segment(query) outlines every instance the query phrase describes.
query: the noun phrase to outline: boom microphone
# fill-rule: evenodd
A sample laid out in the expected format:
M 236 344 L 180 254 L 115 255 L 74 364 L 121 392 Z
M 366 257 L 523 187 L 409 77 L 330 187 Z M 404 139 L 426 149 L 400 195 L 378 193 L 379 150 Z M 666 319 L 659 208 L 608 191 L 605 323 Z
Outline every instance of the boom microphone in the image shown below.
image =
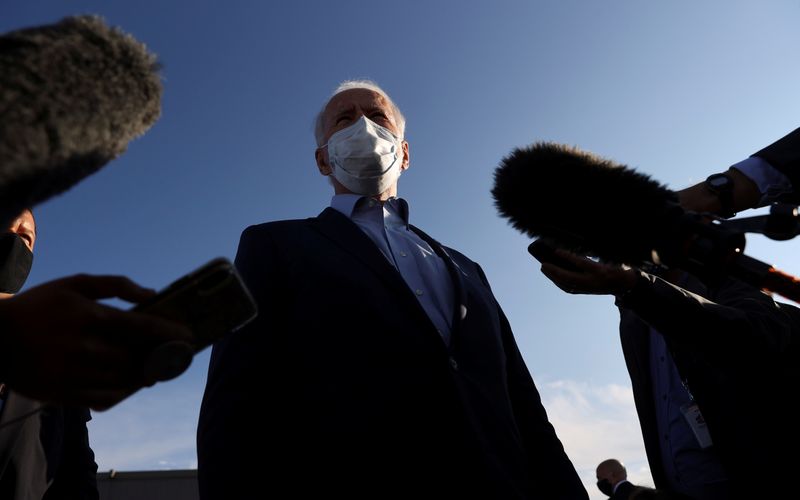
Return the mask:
M 730 275 L 758 288 L 778 293 L 800 303 L 800 280 L 769 265 L 743 254 L 745 242 L 744 234 L 733 221 L 707 223 L 698 213 L 686 212 L 678 205 L 675 193 L 643 174 L 624 166 L 569 146 L 541 142 L 525 148 L 519 148 L 503 159 L 495 172 L 495 184 L 492 191 L 499 213 L 510 220 L 512 226 L 532 237 L 544 237 L 557 246 L 579 253 L 596 255 L 605 261 L 640 266 L 649 262 L 683 269 L 702 278 L 715 279 Z M 542 252 L 542 248 L 533 248 L 531 253 Z
M 143 44 L 118 29 L 109 27 L 98 16 L 68 17 L 55 24 L 24 29 L 0 35 L 0 205 L 0 223 L 5 224 L 23 209 L 30 207 L 66 190 L 125 151 L 128 142 L 145 132 L 159 117 L 162 88 L 156 59 Z
M 635 265 L 651 259 L 652 250 L 664 244 L 664 235 L 678 229 L 684 213 L 678 204 L 676 194 L 644 174 L 570 146 L 541 142 L 528 147 L 516 149 L 502 160 L 494 175 L 495 184 L 492 190 L 496 206 L 501 214 L 509 219 L 512 226 L 532 237 L 545 237 L 555 241 L 558 245 L 580 253 L 590 253 L 608 261 Z

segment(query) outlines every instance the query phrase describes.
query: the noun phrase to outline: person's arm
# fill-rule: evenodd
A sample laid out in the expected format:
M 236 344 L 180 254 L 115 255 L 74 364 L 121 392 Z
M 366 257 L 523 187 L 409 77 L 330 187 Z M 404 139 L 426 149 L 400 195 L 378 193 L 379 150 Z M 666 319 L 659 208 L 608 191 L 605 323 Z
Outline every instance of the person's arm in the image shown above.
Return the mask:
M 530 462 L 535 485 L 542 498 L 572 500 L 587 499 L 588 495 L 572 463 L 566 454 L 553 426 L 549 421 L 538 391 L 519 351 L 505 315 L 500 311 L 503 326 L 502 337 L 507 359 L 508 387 L 515 417 Z
M 59 498 L 79 500 L 99 500 L 96 476 L 98 467 L 92 450 L 89 443 L 87 423 L 91 418 L 88 408 L 80 408 L 66 407 L 61 410 L 63 417 L 63 433 L 61 450 L 58 456 L 59 462 L 54 479 L 47 492 L 46 498 Z
M 791 197 L 794 202 L 800 202 L 800 127 L 772 144 L 755 153 L 753 156 L 760 158 L 767 162 L 770 166 L 778 170 L 789 179 L 793 188 Z
M 769 204 L 782 196 L 795 203 L 800 202 L 800 136 L 800 127 L 784 137 L 754 154 L 748 159 L 733 166 L 725 172 L 733 182 L 732 197 L 732 210 L 736 212 Z M 702 182 L 678 192 L 679 202 L 685 209 L 702 212 L 720 213 L 722 208 L 718 196 L 712 192 Z
M 153 295 L 152 291 L 140 287 L 125 277 L 78 275 L 49 282 L 0 302 L 0 377 L 11 389 L 31 398 L 54 403 L 88 406 L 94 409 L 105 409 L 117 403 L 141 387 L 152 385 L 158 380 L 148 379 L 142 368 L 147 355 L 154 346 L 170 340 L 189 340 L 192 334 L 185 327 L 153 316 L 118 309 L 98 303 L 99 299 L 114 297 L 137 303 Z
M 501 324 L 501 336 L 506 357 L 507 383 L 514 416 L 529 460 L 536 493 L 542 498 L 567 500 L 588 499 L 588 495 L 562 445 L 549 421 L 537 389 L 515 341 L 509 322 L 499 305 L 495 302 Z M 483 281 L 488 286 L 488 282 L 480 267 L 476 266 Z
M 732 168 L 725 172 L 733 181 L 732 200 L 732 210 L 736 212 L 759 206 L 762 195 L 757 184 L 738 169 Z M 688 210 L 718 214 L 723 210 L 719 197 L 715 194 L 703 182 L 677 192 L 680 205 Z
M 707 353 L 710 358 L 723 357 L 734 350 L 751 354 L 760 352 L 768 356 L 781 356 L 790 345 L 792 325 L 781 307 L 765 294 L 743 283 L 730 279 L 714 293 L 713 301 L 685 290 L 662 279 L 640 271 L 596 262 L 558 249 L 559 256 L 581 270 L 570 271 L 549 263 L 542 265 L 542 272 L 560 288 L 569 293 L 582 294 L 605 294 L 617 296 L 617 305 L 632 311 L 651 326 L 675 342 Z
M 759 354 L 777 360 L 790 348 L 792 335 L 792 323 L 780 306 L 769 296 L 755 288 L 729 277 L 706 298 L 688 291 L 661 278 L 642 272 L 636 286 L 617 301 L 617 305 L 634 311 L 639 317 L 677 344 L 688 346 L 704 351 L 709 359 L 730 357 L 733 353 L 748 356 Z
M 275 333 L 294 331 L 282 322 L 287 306 L 282 296 L 284 279 L 281 275 L 281 265 L 267 233 L 249 227 L 242 234 L 235 260 L 235 266 L 258 305 L 259 313 L 255 319 L 236 332 L 217 341 L 213 346 L 197 431 L 198 479 L 200 498 L 204 500 L 248 497 L 257 491 L 268 492 L 276 488 L 275 483 L 283 480 L 273 469 L 289 459 L 282 455 L 290 438 L 283 431 L 286 427 L 281 415 L 288 409 L 279 406 L 290 398 L 279 391 L 288 391 L 293 385 L 283 379 L 284 375 L 280 367 L 280 359 L 287 352 Z M 255 443 L 269 443 L 269 448 L 261 448 Z

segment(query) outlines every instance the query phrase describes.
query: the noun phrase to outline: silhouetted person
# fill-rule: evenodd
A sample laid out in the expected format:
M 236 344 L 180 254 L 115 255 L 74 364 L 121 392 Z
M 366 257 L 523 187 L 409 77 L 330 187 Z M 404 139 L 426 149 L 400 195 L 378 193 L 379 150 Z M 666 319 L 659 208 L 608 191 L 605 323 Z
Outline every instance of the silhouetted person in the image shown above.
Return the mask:
M 651 489 L 637 486 L 627 480 L 627 471 L 624 465 L 616 459 L 607 459 L 599 464 L 596 469 L 597 485 L 599 490 L 613 500 L 628 500 L 634 498 L 641 498 L 641 493 Z
M 161 81 L 155 57 L 139 41 L 91 15 L 64 19 L 56 24 L 22 29 L 0 35 L 0 227 L 4 227 L 25 207 L 31 207 L 65 191 L 124 152 L 129 141 L 145 132 L 160 115 Z M 173 340 L 189 340 L 192 334 L 185 328 L 169 321 L 100 304 L 97 300 L 116 297 L 136 304 L 155 294 L 123 277 L 79 275 L 52 281 L 0 302 L 0 379 L 20 394 L 38 400 L 89 406 L 95 409 L 108 408 L 136 390 L 158 380 L 142 371 L 147 356 L 156 344 Z
M 550 263 L 542 264 L 542 272 L 560 288 L 569 293 L 614 295 L 621 314 L 620 335 L 653 480 L 658 490 L 701 500 L 725 500 L 731 498 L 782 498 L 792 490 L 786 481 L 753 481 L 751 477 L 788 477 L 800 464 L 794 453 L 799 441 L 791 395 L 795 393 L 797 377 L 789 374 L 797 364 L 794 344 L 796 308 L 776 302 L 766 294 L 733 278 L 703 281 L 678 269 L 653 273 L 601 263 L 560 250 L 558 254 L 579 270 L 575 271 Z M 694 197 L 682 192 L 680 198 L 685 210 L 699 210 Z M 755 402 L 748 402 L 750 394 L 757 394 Z
M 0 380 L 0 497 L 4 500 L 32 500 L 67 499 L 84 500 L 97 499 L 96 475 L 97 467 L 89 444 L 86 422 L 91 418 L 88 408 L 51 405 L 30 399 L 20 394 Z M 30 270 L 36 238 L 35 220 L 30 210 L 25 210 L 0 237 L 0 299 L 7 299 L 22 286 Z M 36 314 L 47 315 L 50 311 L 42 310 Z
M 372 82 L 360 81 L 342 84 L 325 105 L 317 121 L 315 158 L 319 172 L 330 179 L 335 192 L 330 206 L 315 218 L 267 223 L 244 230 L 235 263 L 259 305 L 258 319 L 214 345 L 198 430 L 199 489 L 203 500 L 279 496 L 302 498 L 411 498 L 584 499 L 588 497 L 547 418 L 538 393 L 516 345 L 510 327 L 479 265 L 409 224 L 409 205 L 396 196 L 398 175 L 409 167 L 409 145 L 404 139 L 404 119 L 387 94 Z

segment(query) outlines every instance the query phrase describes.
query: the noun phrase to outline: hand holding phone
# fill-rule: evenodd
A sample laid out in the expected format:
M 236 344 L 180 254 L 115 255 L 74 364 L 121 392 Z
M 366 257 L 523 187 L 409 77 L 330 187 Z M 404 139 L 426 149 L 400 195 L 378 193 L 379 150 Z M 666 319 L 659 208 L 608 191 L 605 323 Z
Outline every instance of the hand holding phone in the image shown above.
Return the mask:
M 150 299 L 137 305 L 133 310 L 171 320 L 189 327 L 193 335 L 190 343 L 173 341 L 156 346 L 149 355 L 144 369 L 147 377 L 155 381 L 169 380 L 181 374 L 189 365 L 194 355 L 221 337 L 234 331 L 258 316 L 256 304 L 231 262 L 224 258 L 216 258 L 198 269 L 179 279 Z
M 545 239 L 539 238 L 531 243 L 528 247 L 528 251 L 531 255 L 542 263 L 551 263 L 561 268 L 570 271 L 579 272 L 583 271 L 572 263 L 565 259 L 559 256 L 556 252 L 557 247 Z

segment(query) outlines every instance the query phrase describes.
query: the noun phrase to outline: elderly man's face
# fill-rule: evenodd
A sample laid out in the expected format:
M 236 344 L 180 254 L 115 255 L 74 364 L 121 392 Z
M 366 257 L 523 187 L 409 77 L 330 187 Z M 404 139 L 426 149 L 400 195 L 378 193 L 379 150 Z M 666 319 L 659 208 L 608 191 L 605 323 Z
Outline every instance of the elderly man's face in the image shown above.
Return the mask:
M 401 135 L 391 106 L 383 95 L 372 90 L 359 88 L 344 91 L 334 96 L 327 105 L 323 114 L 324 144 L 328 141 L 333 134 L 353 124 L 363 116 L 392 132 L 397 136 Z M 315 154 L 320 174 L 328 176 L 332 171 L 330 166 L 327 148 L 318 148 Z M 404 158 L 400 169 L 405 170 L 408 166 L 408 143 L 403 140 L 403 150 Z M 334 185 L 337 192 L 348 192 L 333 178 Z
M 325 143 L 336 132 L 349 126 L 363 116 L 386 128 L 396 135 L 400 134 L 392 108 L 384 97 L 379 93 L 366 89 L 352 89 L 340 93 L 333 97 L 326 107 L 323 117 L 323 121 L 325 133 Z

